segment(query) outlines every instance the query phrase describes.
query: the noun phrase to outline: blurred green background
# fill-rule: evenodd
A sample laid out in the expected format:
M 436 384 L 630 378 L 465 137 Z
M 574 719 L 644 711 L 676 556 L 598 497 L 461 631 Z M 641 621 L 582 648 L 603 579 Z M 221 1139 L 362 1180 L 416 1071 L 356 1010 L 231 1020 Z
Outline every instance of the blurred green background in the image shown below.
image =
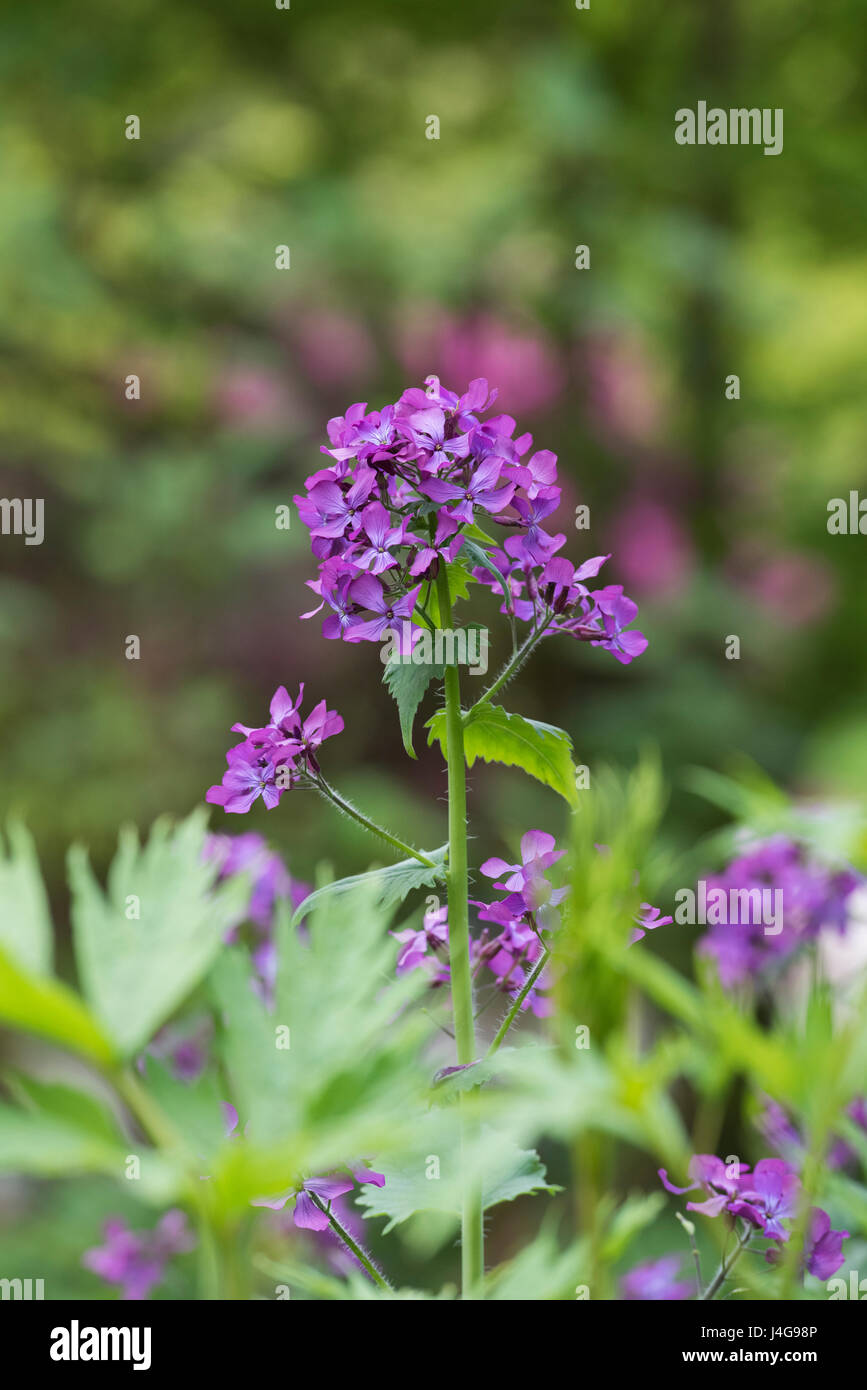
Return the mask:
M 685 846 L 714 820 L 678 783 L 685 764 L 721 767 L 745 752 L 795 792 L 824 796 L 860 790 L 867 768 L 864 538 L 827 535 L 826 504 L 864 479 L 866 425 L 860 399 L 867 348 L 865 108 L 856 86 L 864 48 L 863 6 L 852 0 L 623 1 L 578 12 L 569 1 L 478 3 L 262 3 L 62 0 L 49 7 L 3 7 L 1 420 L 3 495 L 45 497 L 45 544 L 0 538 L 0 809 L 24 813 L 55 891 L 67 842 L 81 836 L 104 865 L 120 822 L 188 811 L 220 775 L 232 721 L 258 723 L 278 682 L 327 699 L 347 721 L 325 764 L 332 781 L 418 844 L 442 842 L 444 777 L 437 751 L 407 762 L 375 650 L 322 641 L 318 622 L 300 623 L 313 570 L 304 529 L 277 530 L 273 516 L 318 465 L 326 419 L 358 399 L 378 407 L 432 371 L 459 389 L 479 374 L 500 386 L 500 405 L 559 456 L 571 558 L 613 550 L 606 577 L 637 598 L 650 650 L 629 670 L 578 644 L 550 643 L 512 692 L 512 706 L 571 730 L 579 761 L 632 763 L 641 744 L 657 741 L 675 790 L 668 833 Z M 302 879 L 327 855 L 343 873 L 367 866 L 375 848 L 311 796 L 235 821 L 215 812 L 215 829 L 263 829 Z M 471 781 L 477 859 L 530 824 L 563 829 L 556 797 L 506 769 L 475 768 Z M 675 145 L 674 110 L 698 102 L 785 109 L 785 152 Z M 570 527 L 578 502 L 591 507 L 591 533 Z M 124 399 L 127 375 L 141 376 L 141 400 Z M 126 635 L 141 637 L 141 660 L 125 660 Z M 727 635 L 741 637 L 741 660 L 724 659 Z M 291 270 L 275 269 L 276 245 L 291 247 Z M 741 376 L 741 400 L 725 400 L 728 374 Z M 591 269 L 575 269 L 576 245 L 590 245 Z M 141 120 L 139 141 L 123 136 L 128 114 Z M 428 115 L 440 117 L 441 139 L 424 138 Z

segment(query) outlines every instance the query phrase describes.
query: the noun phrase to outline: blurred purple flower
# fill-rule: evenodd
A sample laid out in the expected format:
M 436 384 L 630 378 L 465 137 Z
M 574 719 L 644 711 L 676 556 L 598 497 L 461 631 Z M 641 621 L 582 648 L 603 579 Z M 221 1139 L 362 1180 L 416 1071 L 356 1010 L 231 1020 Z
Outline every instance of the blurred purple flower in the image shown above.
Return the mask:
M 162 1281 L 168 1262 L 175 1256 L 189 1252 L 196 1244 L 182 1210 L 174 1209 L 165 1214 L 152 1231 L 135 1233 L 120 1218 L 109 1218 L 103 1227 L 104 1245 L 85 1251 L 81 1264 L 108 1282 L 119 1287 L 121 1300 L 145 1300 L 153 1287 Z
M 690 1298 L 693 1292 L 692 1286 L 686 1282 L 678 1282 L 678 1276 L 682 1270 L 682 1258 L 677 1255 L 670 1255 L 638 1265 L 621 1280 L 621 1288 L 625 1301 L 678 1301 Z

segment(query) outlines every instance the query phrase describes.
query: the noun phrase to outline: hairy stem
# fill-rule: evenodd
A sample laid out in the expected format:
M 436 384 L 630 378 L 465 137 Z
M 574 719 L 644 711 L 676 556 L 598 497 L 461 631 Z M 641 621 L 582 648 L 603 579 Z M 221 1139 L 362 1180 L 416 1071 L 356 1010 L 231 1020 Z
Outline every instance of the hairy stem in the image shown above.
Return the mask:
M 745 1226 L 735 1249 L 727 1260 L 723 1258 L 717 1271 L 698 1301 L 709 1301 L 715 1298 L 716 1294 L 722 1286 L 742 1252 L 746 1249 L 752 1238 L 753 1231 L 749 1226 Z
M 445 671 L 446 757 L 448 773 L 449 817 L 449 858 L 447 883 L 450 975 L 457 1057 L 458 1064 L 466 1065 L 476 1061 L 469 941 L 466 770 L 458 667 L 450 664 Z M 479 1298 L 484 1268 L 484 1238 L 481 1184 L 475 1179 L 465 1180 L 462 1207 L 462 1294 L 467 1299 Z M 441 565 L 437 579 L 440 621 L 447 628 L 451 626 L 451 601 L 446 566 Z M 468 1110 L 469 1096 L 460 1097 L 462 1152 L 466 1156 L 476 1132 L 477 1123 Z
M 510 1008 L 490 1045 L 487 1055 L 492 1056 L 500 1047 L 526 999 L 542 972 L 548 960 L 549 952 L 545 950 L 515 997 Z
M 315 777 L 315 784 L 318 790 L 342 812 L 364 827 L 371 833 L 408 857 L 413 858 L 425 866 L 436 867 L 435 862 L 422 852 L 408 845 L 360 812 L 328 783 L 320 772 Z
M 330 1204 L 326 1205 L 315 1194 L 309 1194 L 313 1202 L 328 1218 L 331 1227 L 334 1232 L 378 1287 L 389 1292 L 393 1291 L 391 1285 L 377 1268 L 372 1259 L 342 1225 L 333 1213 Z
M 527 660 L 537 644 L 541 641 L 544 634 L 544 623 L 542 631 L 534 630 L 525 640 L 512 657 L 492 684 L 483 693 L 467 713 L 471 714 L 481 706 L 490 701 L 509 680 L 514 676 Z

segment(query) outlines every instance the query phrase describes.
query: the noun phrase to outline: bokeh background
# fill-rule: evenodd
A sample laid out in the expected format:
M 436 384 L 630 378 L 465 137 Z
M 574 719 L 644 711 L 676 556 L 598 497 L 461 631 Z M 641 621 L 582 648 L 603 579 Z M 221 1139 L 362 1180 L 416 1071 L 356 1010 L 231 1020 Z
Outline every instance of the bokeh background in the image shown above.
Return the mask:
M 306 685 L 346 717 L 325 769 L 339 787 L 416 844 L 444 840 L 443 771 L 435 749 L 407 761 L 375 651 L 321 640 L 318 622 L 302 623 L 312 569 L 304 527 L 277 530 L 274 514 L 319 464 L 325 421 L 358 399 L 377 408 L 432 371 L 458 390 L 481 374 L 500 387 L 500 406 L 559 456 L 570 558 L 613 550 L 606 577 L 637 598 L 650 650 L 630 669 L 579 645 L 549 643 L 512 691 L 513 707 L 571 730 L 579 762 L 631 765 L 644 745 L 658 745 L 672 790 L 664 834 L 683 847 L 713 828 L 715 814 L 685 788 L 684 769 L 753 760 L 795 794 L 827 799 L 860 793 L 867 771 L 864 537 L 828 535 L 827 501 L 867 482 L 863 385 L 867 346 L 865 105 L 857 87 L 866 38 L 858 0 L 623 1 L 578 12 L 568 0 L 293 2 L 290 10 L 226 0 L 57 0 L 53 6 L 3 6 L 0 405 L 2 495 L 45 498 L 45 544 L 0 538 L 0 809 L 21 811 L 33 833 L 62 920 L 64 848 L 79 836 L 104 866 L 125 819 L 146 827 L 159 812 L 186 813 L 220 775 L 232 721 L 260 722 L 276 684 Z M 215 829 L 262 829 L 304 880 L 325 857 L 346 874 L 371 863 L 371 843 L 309 795 L 233 824 L 216 810 Z M 558 832 L 566 819 L 552 794 L 504 768 L 472 773 L 473 830 L 480 859 L 531 823 Z M 785 109 L 785 152 L 675 145 L 674 110 L 697 103 Z M 590 506 L 591 532 L 571 528 L 578 503 Z M 124 399 L 127 375 L 141 377 L 141 400 Z M 291 247 L 291 270 L 275 269 L 276 245 Z M 725 376 L 740 376 L 741 400 L 725 399 Z M 576 245 L 590 245 L 591 269 L 575 269 Z M 125 659 L 127 635 L 140 636 L 141 660 Z M 741 660 L 725 660 L 730 634 L 741 637 Z M 128 114 L 141 120 L 139 141 L 123 136 Z M 440 140 L 425 139 L 430 114 L 441 120 Z

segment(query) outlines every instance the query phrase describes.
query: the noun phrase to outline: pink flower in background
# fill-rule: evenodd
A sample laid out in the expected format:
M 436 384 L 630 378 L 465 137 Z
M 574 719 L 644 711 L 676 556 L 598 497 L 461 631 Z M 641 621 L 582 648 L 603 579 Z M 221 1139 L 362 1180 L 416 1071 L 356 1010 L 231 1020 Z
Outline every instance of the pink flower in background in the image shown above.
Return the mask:
M 600 432 L 625 444 L 649 446 L 659 443 L 665 429 L 663 403 L 665 391 L 649 349 L 636 331 L 623 330 L 592 335 L 577 346 L 576 370 L 585 385 L 588 410 Z
M 262 367 L 235 367 L 226 370 L 219 379 L 215 395 L 215 409 L 223 423 L 233 427 L 248 429 L 256 427 L 266 431 L 284 426 L 288 420 L 289 398 L 284 378 L 278 372 Z
M 618 514 L 612 526 L 611 543 L 628 586 L 655 598 L 670 597 L 681 591 L 688 583 L 694 567 L 694 554 L 685 528 L 674 511 L 663 503 L 650 497 L 634 497 Z
M 438 362 L 444 378 L 469 381 L 480 376 L 498 382 L 501 406 L 511 412 L 531 412 L 550 406 L 562 393 L 565 383 L 564 369 L 551 343 L 539 331 L 514 327 L 497 315 L 484 313 L 465 320 L 426 304 L 401 310 L 402 321 L 398 331 L 397 354 L 402 366 L 414 376 L 423 376 L 430 361 Z
M 736 580 L 749 596 L 777 621 L 788 628 L 799 628 L 817 623 L 830 612 L 836 600 L 836 585 L 832 572 L 823 560 L 804 552 L 781 552 L 767 556 L 745 547 L 732 558 L 737 570 Z
M 317 308 L 304 313 L 293 327 L 292 334 L 306 373 L 314 381 L 320 386 L 344 385 L 354 382 L 373 371 L 377 361 L 376 347 L 363 324 L 343 312 Z

